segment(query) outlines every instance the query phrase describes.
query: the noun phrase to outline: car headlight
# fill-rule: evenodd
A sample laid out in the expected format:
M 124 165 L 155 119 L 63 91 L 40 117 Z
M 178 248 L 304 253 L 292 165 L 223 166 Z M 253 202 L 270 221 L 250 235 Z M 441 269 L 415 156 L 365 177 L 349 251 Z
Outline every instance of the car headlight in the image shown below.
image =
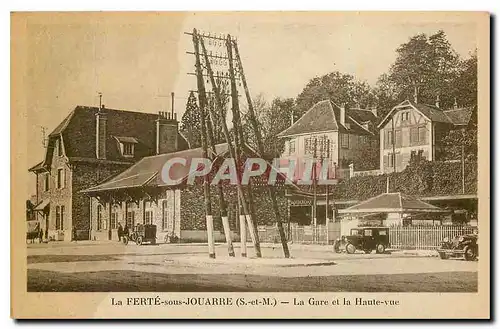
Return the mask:
M 447 237 L 446 236 L 443 240 L 444 243 L 448 243 L 449 242 L 449 238 Z
M 464 241 L 464 237 L 462 236 L 460 236 L 458 240 L 459 242 L 463 242 Z

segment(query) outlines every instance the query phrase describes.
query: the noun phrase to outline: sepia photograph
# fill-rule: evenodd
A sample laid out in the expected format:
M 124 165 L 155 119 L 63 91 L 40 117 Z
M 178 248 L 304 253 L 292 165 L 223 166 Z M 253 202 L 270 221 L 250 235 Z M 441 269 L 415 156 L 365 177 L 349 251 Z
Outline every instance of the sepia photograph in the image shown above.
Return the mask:
M 489 79 L 489 14 L 485 12 L 415 13 L 335 12 L 94 12 L 11 13 L 12 86 L 18 86 L 12 97 L 13 186 L 18 212 L 12 212 L 12 270 L 20 272 L 14 289 L 43 303 L 46 293 L 106 293 L 108 307 L 122 308 L 135 306 L 204 307 L 264 307 L 276 304 L 294 313 L 294 307 L 403 307 L 397 293 L 411 293 L 412 298 L 468 294 L 489 305 L 489 85 L 480 82 Z M 271 293 L 321 293 L 323 297 L 294 295 L 275 296 Z M 18 314 L 39 314 L 26 308 Z M 255 299 L 240 293 L 257 293 Z

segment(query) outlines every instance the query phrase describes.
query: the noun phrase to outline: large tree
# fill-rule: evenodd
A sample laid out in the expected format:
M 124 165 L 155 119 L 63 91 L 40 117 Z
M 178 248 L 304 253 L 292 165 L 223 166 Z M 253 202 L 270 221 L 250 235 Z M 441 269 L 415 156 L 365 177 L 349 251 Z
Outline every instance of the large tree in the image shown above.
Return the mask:
M 365 82 L 359 82 L 351 75 L 342 73 L 335 71 L 322 76 L 311 79 L 296 99 L 295 115 L 301 116 L 316 103 L 323 100 L 330 99 L 340 105 L 344 103 L 348 106 L 359 106 L 363 107 L 371 105 L 369 100 L 370 94 L 370 86 Z
M 477 53 L 475 50 L 470 56 L 470 57 L 460 62 L 460 69 L 458 75 L 455 80 L 453 84 L 455 88 L 453 95 L 457 100 L 457 105 L 461 107 L 464 106 L 475 106 L 477 103 Z
M 222 122 L 221 120 L 227 116 L 227 105 L 230 99 L 227 92 L 227 83 L 222 83 L 219 78 L 217 82 L 221 90 L 221 95 L 222 109 L 217 109 L 215 98 L 213 92 L 207 92 L 207 102 L 206 121 L 211 120 L 214 138 L 214 143 L 216 144 L 225 142 L 225 137 L 223 133 Z M 200 110 L 194 92 L 190 92 L 186 105 L 186 109 L 182 118 L 180 130 L 188 140 L 192 148 L 201 147 L 201 133 Z M 210 117 L 210 112 L 213 116 Z
M 464 157 L 466 160 L 475 161 L 477 160 L 478 145 L 477 130 L 477 106 L 473 106 L 471 109 L 471 115 L 470 120 L 467 126 L 461 128 L 450 130 L 443 139 L 444 149 L 444 156 L 446 160 L 459 160 L 462 156 L 462 148 L 464 153 Z
M 253 100 L 254 111 L 256 116 L 262 139 L 264 146 L 265 156 L 272 158 L 281 155 L 284 149 L 284 141 L 276 137 L 282 131 L 289 127 L 290 127 L 294 108 L 294 100 L 291 98 L 276 98 L 269 104 L 265 99 L 262 94 L 258 94 Z M 255 135 L 247 113 L 246 112 L 243 116 L 244 133 L 251 146 L 257 147 Z
M 186 105 L 186 109 L 182 117 L 180 130 L 187 139 L 189 143 L 191 148 L 201 147 L 201 133 L 200 112 L 196 97 L 193 92 L 190 92 Z
M 397 57 L 395 61 L 391 66 L 387 76 L 381 76 L 394 87 L 395 97 L 399 102 L 408 99 L 413 100 L 416 92 L 419 103 L 425 103 L 434 104 L 438 96 L 440 100 L 440 106 L 444 108 L 451 107 L 454 101 L 453 97 L 454 83 L 460 71 L 460 62 L 458 54 L 453 50 L 443 31 L 439 31 L 432 35 L 419 34 L 410 38 L 408 42 L 403 44 L 396 49 Z

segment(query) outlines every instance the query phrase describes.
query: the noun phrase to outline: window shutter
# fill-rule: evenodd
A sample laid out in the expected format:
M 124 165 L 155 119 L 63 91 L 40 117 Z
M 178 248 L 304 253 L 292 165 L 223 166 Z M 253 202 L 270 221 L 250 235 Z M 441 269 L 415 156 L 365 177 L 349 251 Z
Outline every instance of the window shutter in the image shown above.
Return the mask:
M 410 155 L 407 153 L 403 153 L 402 156 L 402 162 L 405 167 L 407 166 L 410 158 Z
M 58 206 L 56 206 L 56 229 L 59 229 L 60 223 L 60 207 Z
M 419 142 L 422 143 L 426 143 L 427 139 L 426 140 L 427 130 L 425 127 L 419 127 L 418 134 L 419 132 Z
M 414 127 L 412 127 L 410 131 L 410 142 L 412 145 L 418 142 L 418 129 Z
M 64 228 L 64 212 L 65 208 L 66 207 L 62 206 L 61 207 L 60 213 L 61 211 L 60 220 L 60 229 L 63 230 Z
M 402 143 L 401 136 L 402 138 L 401 134 L 401 130 L 397 130 L 396 132 L 395 130 L 395 146 L 397 147 L 401 147 Z
M 402 147 L 405 147 L 409 145 L 409 130 L 405 128 L 404 127 L 401 131 L 401 137 L 402 141 L 401 143 Z
M 383 157 L 383 165 L 384 167 L 388 167 L 388 157 L 389 156 L 385 155 Z
M 396 154 L 396 165 L 397 167 L 401 167 L 402 165 L 402 158 L 401 154 Z

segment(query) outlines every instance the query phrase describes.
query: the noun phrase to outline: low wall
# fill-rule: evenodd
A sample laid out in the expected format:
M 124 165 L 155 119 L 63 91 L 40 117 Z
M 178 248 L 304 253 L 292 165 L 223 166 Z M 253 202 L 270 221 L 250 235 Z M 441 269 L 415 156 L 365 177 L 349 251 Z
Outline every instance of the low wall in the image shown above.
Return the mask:
M 203 230 L 181 230 L 180 242 L 207 242 L 207 232 Z M 223 232 L 218 231 L 214 231 L 214 236 L 215 242 L 225 242 L 225 236 Z M 232 241 L 239 241 L 239 234 L 231 231 Z M 164 240 L 159 240 L 162 241 Z

